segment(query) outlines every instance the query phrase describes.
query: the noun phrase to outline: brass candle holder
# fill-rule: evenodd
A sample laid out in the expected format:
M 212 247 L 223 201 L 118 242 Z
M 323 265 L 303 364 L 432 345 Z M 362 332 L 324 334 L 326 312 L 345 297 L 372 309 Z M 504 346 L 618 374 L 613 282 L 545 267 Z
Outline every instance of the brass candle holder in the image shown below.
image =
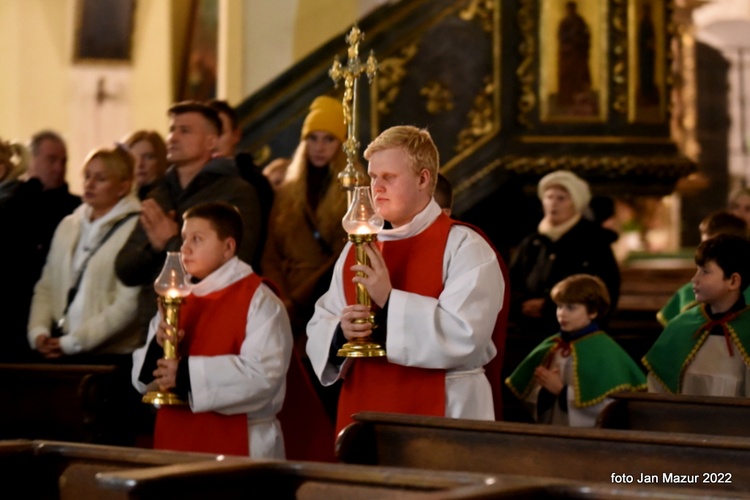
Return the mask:
M 355 256 L 357 264 L 369 266 L 370 262 L 364 247 L 364 243 L 370 243 L 377 240 L 377 233 L 384 227 L 384 220 L 375 210 L 373 204 L 369 186 L 356 186 L 353 191 L 353 199 L 348 211 L 342 220 L 342 224 L 355 248 Z M 336 354 L 341 357 L 379 357 L 386 356 L 386 352 L 383 346 L 373 341 L 370 336 L 349 340 Z M 356 283 L 356 303 L 371 306 L 372 302 L 365 285 L 361 283 Z M 374 330 L 377 326 L 374 313 L 371 312 L 368 318 L 356 319 L 355 323 L 370 323 Z M 357 276 L 364 276 L 363 272 L 357 272 Z
M 187 274 L 182 264 L 179 252 L 168 252 L 164 266 L 154 285 L 155 290 L 160 297 L 164 312 L 164 320 L 176 334 L 179 326 L 179 310 L 184 299 L 190 292 L 190 286 L 187 280 Z M 157 407 L 164 405 L 183 405 L 188 403 L 170 391 L 153 390 L 146 393 L 142 399 L 143 403 L 151 404 Z M 165 339 L 163 345 L 164 359 L 178 359 L 177 348 L 177 340 L 173 341 Z

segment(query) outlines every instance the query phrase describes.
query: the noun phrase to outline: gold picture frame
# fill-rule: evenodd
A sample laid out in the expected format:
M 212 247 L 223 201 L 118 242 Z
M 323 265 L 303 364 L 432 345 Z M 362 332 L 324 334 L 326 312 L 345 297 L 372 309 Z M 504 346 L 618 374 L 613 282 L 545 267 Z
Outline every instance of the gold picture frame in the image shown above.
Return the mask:
M 609 70 L 607 66 L 608 42 L 608 3 L 600 0 L 539 0 L 539 93 L 540 117 L 542 122 L 606 122 L 608 112 Z
M 666 81 L 666 43 L 665 0 L 629 0 L 628 5 L 628 65 L 630 69 L 628 73 L 628 121 L 632 123 L 660 123 L 665 120 L 667 108 Z
M 133 29 L 134 30 L 136 0 L 78 0 L 76 7 L 76 18 L 75 45 L 73 53 L 74 62 L 114 62 L 128 63 L 131 58 Z

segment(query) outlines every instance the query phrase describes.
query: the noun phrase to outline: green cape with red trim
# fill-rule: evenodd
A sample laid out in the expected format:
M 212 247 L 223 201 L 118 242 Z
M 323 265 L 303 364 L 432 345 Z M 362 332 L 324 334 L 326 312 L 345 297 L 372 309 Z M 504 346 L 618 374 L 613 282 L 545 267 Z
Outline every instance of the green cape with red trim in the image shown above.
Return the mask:
M 699 306 L 691 308 L 682 313 L 669 322 L 655 343 L 642 359 L 643 363 L 653 376 L 657 378 L 667 390 L 673 393 L 680 393 L 683 373 L 709 335 L 709 331 L 705 328 L 711 321 L 704 303 Z M 750 366 L 750 359 L 747 354 L 750 349 L 750 306 L 747 306 L 733 319 L 726 324 L 728 333 L 743 359 L 745 364 Z
M 573 373 L 575 390 L 575 405 L 580 408 L 597 404 L 613 393 L 625 390 L 643 390 L 646 386 L 646 379 L 644 373 L 634 360 L 608 335 L 602 331 L 597 331 L 570 342 L 570 349 L 574 365 Z M 533 386 L 535 369 L 546 361 L 548 356 L 552 355 L 561 335 L 559 333 L 542 341 L 521 363 L 504 382 L 519 399 L 525 399 Z
M 683 312 L 699 304 L 696 299 L 693 290 L 693 285 L 691 281 L 684 285 L 671 297 L 667 303 L 657 314 L 657 318 L 662 326 L 666 326 L 670 321 Z M 747 304 L 750 304 L 750 286 L 743 291 L 743 296 Z

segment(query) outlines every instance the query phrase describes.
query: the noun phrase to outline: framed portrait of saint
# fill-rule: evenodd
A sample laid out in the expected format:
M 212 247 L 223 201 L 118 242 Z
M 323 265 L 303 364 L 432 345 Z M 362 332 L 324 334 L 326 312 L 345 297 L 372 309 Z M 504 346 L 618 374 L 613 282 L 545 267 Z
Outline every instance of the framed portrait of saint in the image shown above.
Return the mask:
M 541 122 L 596 122 L 606 120 L 607 107 L 608 73 L 607 61 L 608 41 L 607 2 L 596 0 L 539 0 L 540 55 L 539 66 L 539 98 Z
M 628 121 L 633 122 L 661 122 L 665 120 L 667 96 L 665 95 L 666 65 L 666 52 L 667 48 L 664 0 L 630 0 L 628 7 Z

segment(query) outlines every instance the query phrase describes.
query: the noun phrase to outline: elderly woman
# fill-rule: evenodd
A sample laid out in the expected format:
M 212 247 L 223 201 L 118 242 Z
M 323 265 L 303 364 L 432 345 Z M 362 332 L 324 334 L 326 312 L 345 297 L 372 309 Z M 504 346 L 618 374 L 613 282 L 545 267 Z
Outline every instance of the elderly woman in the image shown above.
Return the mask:
M 121 360 L 126 363 L 129 355 L 140 342 L 134 327 L 139 287 L 126 287 L 117 279 L 114 269 L 114 259 L 137 223 L 140 203 L 133 193 L 134 159 L 124 148 L 118 146 L 112 149 L 103 148 L 92 151 L 84 162 L 83 204 L 61 222 L 55 232 L 48 257 L 40 279 L 35 286 L 27 329 L 30 346 L 45 358 L 53 359 L 86 353 L 101 355 L 108 354 L 113 361 Z
M 575 274 L 584 273 L 600 277 L 607 286 L 613 310 L 619 295 L 620 277 L 619 268 L 610 246 L 611 239 L 600 226 L 582 217 L 582 213 L 588 206 L 591 196 L 588 184 L 572 172 L 560 170 L 550 173 L 541 179 L 538 185 L 538 195 L 542 203 L 544 216 L 536 232 L 526 237 L 519 245 L 510 264 L 510 276 L 512 295 L 511 314 L 523 332 L 541 335 L 549 335 L 559 330 L 556 315 L 556 307 L 550 296 L 551 288 L 563 279 Z
M 26 171 L 28 160 L 28 154 L 25 147 L 21 144 L 16 142 L 6 141 L 0 140 L 0 201 L 9 196 L 20 182 L 18 178 Z
M 135 168 L 135 189 L 140 200 L 144 200 L 154 184 L 164 176 L 168 167 L 166 143 L 158 132 L 146 130 L 138 130 L 127 136 L 123 142 L 128 149 L 134 156 L 136 161 Z

